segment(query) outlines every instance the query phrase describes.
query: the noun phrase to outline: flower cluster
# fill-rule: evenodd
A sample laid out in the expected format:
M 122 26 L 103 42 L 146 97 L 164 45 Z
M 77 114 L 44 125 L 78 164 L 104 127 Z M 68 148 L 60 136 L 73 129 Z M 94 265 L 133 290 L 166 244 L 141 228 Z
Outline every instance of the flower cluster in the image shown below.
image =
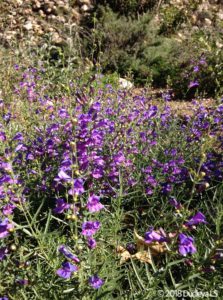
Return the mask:
M 33 264 L 36 260 L 35 254 L 42 259 L 39 249 L 42 244 L 37 242 L 36 236 L 41 230 L 45 233 L 50 226 L 49 222 L 53 223 L 53 227 L 59 230 L 62 237 L 58 249 L 58 261 L 63 255 L 64 261 L 57 262 L 53 273 L 67 280 L 86 271 L 89 279 L 88 283 L 93 288 L 98 290 L 105 282 L 96 273 L 97 268 L 94 263 L 86 261 L 99 253 L 97 246 L 103 239 L 97 239 L 98 235 L 103 233 L 103 216 L 112 211 L 114 202 L 121 207 L 120 211 L 135 215 L 139 213 L 141 218 L 134 218 L 144 227 L 150 219 L 143 207 L 150 205 L 157 208 L 151 210 L 151 219 L 156 219 L 161 205 L 170 207 L 174 232 L 168 234 L 162 230 L 154 230 L 155 222 L 149 222 L 154 225 L 145 233 L 144 242 L 149 248 L 156 244 L 166 244 L 178 254 L 185 256 L 194 254 L 197 250 L 195 246 L 196 238 L 191 236 L 199 224 L 208 225 L 202 207 L 191 205 L 191 201 L 201 199 L 207 190 L 220 184 L 223 178 L 223 140 L 222 136 L 223 124 L 223 106 L 222 102 L 213 107 L 207 108 L 195 102 L 193 116 L 175 118 L 169 105 L 170 94 L 163 94 L 164 105 L 155 105 L 152 98 L 144 93 L 140 95 L 133 95 L 122 90 L 116 92 L 109 85 L 104 89 L 85 88 L 82 92 L 76 86 L 71 92 L 71 96 L 63 97 L 45 95 L 46 87 L 40 83 L 42 71 L 35 68 L 29 68 L 23 72 L 21 80 L 15 87 L 14 94 L 17 101 L 10 103 L 0 100 L 0 240 L 0 261 L 19 261 L 18 255 L 13 258 L 13 242 L 20 246 L 26 240 L 30 240 L 30 249 L 37 246 L 38 250 L 31 253 Z M 190 90 L 199 84 L 195 78 L 189 85 Z M 26 121 L 21 114 L 20 104 L 27 115 Z M 29 249 L 21 247 L 20 257 Z M 202 62 L 194 70 L 196 76 Z M 48 218 L 45 226 L 44 219 L 47 214 Z M 33 228 L 35 222 L 39 223 Z

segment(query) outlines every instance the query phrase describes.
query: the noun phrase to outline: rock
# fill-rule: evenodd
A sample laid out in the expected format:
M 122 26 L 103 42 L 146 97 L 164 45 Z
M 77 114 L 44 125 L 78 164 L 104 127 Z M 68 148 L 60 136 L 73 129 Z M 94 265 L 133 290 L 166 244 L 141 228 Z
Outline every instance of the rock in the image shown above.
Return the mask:
M 194 26 L 197 22 L 197 17 L 194 13 L 191 17 L 191 21 Z
M 186 37 L 183 33 L 179 32 L 177 34 L 179 38 L 180 41 L 181 39 L 181 42 L 186 39 Z
M 34 6 L 36 9 L 40 9 L 41 7 L 41 3 L 38 1 L 36 1 Z
M 223 10 L 219 11 L 217 14 L 217 18 L 220 18 L 218 19 L 223 20 Z
M 24 14 L 27 15 L 31 16 L 32 14 L 32 10 L 28 8 L 24 10 Z
M 45 10 L 46 14 L 50 14 L 52 12 L 52 8 L 48 7 L 50 8 L 48 8 Z
M 89 0 L 80 0 L 78 1 L 79 5 L 84 5 L 85 4 L 89 6 L 91 6 L 91 1 Z
M 65 23 L 66 20 L 65 19 L 63 16 L 58 16 L 56 19 L 57 21 L 61 23 Z
M 64 2 L 62 1 L 58 1 L 57 4 L 58 7 L 63 7 L 64 6 Z
M 91 8 L 87 5 L 85 4 L 81 6 L 81 11 L 84 12 L 88 12 L 90 9 Z
M 44 18 L 45 16 L 46 18 L 45 12 L 44 14 L 43 10 L 39 10 L 39 15 Z
M 37 32 L 38 35 L 42 36 L 44 33 L 45 32 L 41 29 L 38 29 Z
M 33 29 L 33 25 L 31 21 L 29 21 L 27 22 L 22 26 L 28 31 L 29 31 Z
M 221 49 L 223 46 L 223 44 L 218 41 L 217 40 L 216 45 L 217 47 Z
M 73 18 L 76 20 L 80 20 L 80 16 L 81 18 L 80 14 L 77 9 L 73 8 L 75 9 L 72 9 L 72 13 L 71 13 Z
M 206 18 L 205 17 L 204 22 L 206 26 L 211 26 L 212 25 L 212 21 L 210 19 Z
M 52 38 L 52 42 L 58 45 L 63 43 L 63 40 L 57 32 L 55 32 L 54 34 L 53 32 Z
M 119 78 L 119 84 L 120 88 L 129 89 L 131 89 L 133 87 L 133 83 L 123 78 Z
M 15 1 L 18 6 L 21 6 L 23 4 L 23 0 L 17 0 Z

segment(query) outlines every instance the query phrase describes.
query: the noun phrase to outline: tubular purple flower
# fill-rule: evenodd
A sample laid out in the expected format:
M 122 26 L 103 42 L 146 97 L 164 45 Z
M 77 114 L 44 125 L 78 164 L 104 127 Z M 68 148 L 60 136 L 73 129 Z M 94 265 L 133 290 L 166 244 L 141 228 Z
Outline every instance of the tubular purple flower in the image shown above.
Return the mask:
M 7 247 L 4 247 L 0 248 L 0 261 L 4 259 L 6 256 L 8 252 L 8 251 Z
M 181 233 L 180 235 L 179 233 L 179 252 L 182 256 L 186 256 L 188 254 L 192 254 L 196 252 L 196 248 L 193 243 L 194 243 L 194 239 L 192 237 L 188 236 L 184 235 L 186 234 Z
M 6 136 L 5 132 L 0 131 L 0 141 L 6 141 Z
M 54 211 L 54 212 L 59 214 L 64 212 L 66 210 L 70 208 L 70 204 L 67 203 L 63 200 L 65 199 L 59 198 L 56 201 L 56 206 L 53 211 Z
M 91 276 L 89 279 L 89 283 L 91 287 L 95 289 L 99 289 L 104 283 L 104 279 L 103 281 L 102 279 L 97 276 L 99 275 L 94 274 L 96 275 Z
M 82 234 L 85 236 L 91 237 L 93 235 L 99 230 L 100 226 L 101 225 L 99 221 L 87 221 L 82 224 Z
M 89 197 L 88 200 L 87 205 L 86 205 L 89 211 L 92 212 L 97 212 L 104 208 L 104 204 L 103 206 L 100 202 L 100 198 L 98 196 L 94 195 L 93 195 Z
M 201 223 L 207 224 L 206 217 L 200 212 L 199 212 L 193 216 L 189 221 L 185 223 L 185 225 L 190 227 L 191 226 L 197 225 Z
M 177 201 L 174 197 L 170 197 L 169 202 L 171 205 L 177 209 L 180 209 L 182 207 L 180 203 L 178 202 Z
M 151 229 L 149 231 L 145 233 L 145 242 L 147 243 L 151 243 L 156 241 L 160 242 L 164 242 L 167 241 L 166 237 L 163 235 L 165 234 L 159 233 L 153 230 L 153 228 L 149 228 Z
M 76 272 L 78 269 L 78 267 L 68 262 L 64 262 L 63 264 L 62 262 L 62 268 L 58 269 L 56 272 L 57 275 L 65 279 L 67 279 L 71 277 L 72 275 L 72 273 Z
M 103 169 L 104 168 L 96 167 L 98 168 L 94 168 L 94 170 L 92 172 L 92 177 L 96 179 L 98 179 L 102 178 L 104 174 Z
M 195 71 L 195 73 L 199 71 L 199 66 L 194 66 L 193 71 L 194 73 Z
M 60 170 L 58 174 L 58 177 L 57 177 L 53 180 L 57 181 L 61 181 L 62 180 L 66 182 L 70 182 L 72 180 L 70 176 L 62 170 Z
M 14 135 L 13 140 L 23 141 L 21 140 L 23 140 L 23 136 L 21 132 L 17 132 L 15 136 Z
M 28 285 L 29 283 L 30 282 L 26 279 L 17 279 L 16 282 L 17 283 L 21 285 Z
M 10 215 L 12 215 L 14 210 L 16 207 L 15 205 L 8 203 L 10 204 L 6 204 L 6 205 L 2 207 L 2 211 L 5 216 Z
M 3 220 L 0 219 L 0 238 L 3 238 L 9 235 L 9 231 L 14 228 L 13 227 L 13 226 L 10 222 L 9 224 L 9 220 L 10 219 L 6 218 Z
M 88 246 L 91 250 L 92 249 L 96 248 L 97 244 L 96 240 L 94 238 L 90 237 L 88 237 Z
M 76 263 L 79 263 L 80 261 L 77 256 L 76 256 L 70 251 L 68 249 L 65 245 L 61 245 L 58 247 L 58 251 L 64 255 L 66 257 L 70 259 Z
M 199 85 L 198 81 L 192 81 L 191 83 L 190 81 L 188 88 L 198 87 Z
M 76 179 L 75 179 L 72 187 L 68 192 L 69 195 L 79 195 L 83 193 L 84 193 L 85 189 L 84 191 L 84 181 L 80 178 Z

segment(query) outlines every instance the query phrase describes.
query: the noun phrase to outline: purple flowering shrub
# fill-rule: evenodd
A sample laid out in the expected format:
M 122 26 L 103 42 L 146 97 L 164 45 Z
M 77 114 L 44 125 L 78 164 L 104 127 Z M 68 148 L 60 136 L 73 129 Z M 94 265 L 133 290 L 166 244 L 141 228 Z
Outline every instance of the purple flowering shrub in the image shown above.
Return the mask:
M 211 48 L 207 49 L 207 44 L 203 45 L 204 52 L 201 51 L 202 46 L 200 47 L 197 46 L 197 38 L 194 46 L 191 45 L 191 52 L 187 59 L 182 58 L 182 60 L 186 60 L 179 67 L 175 69 L 177 70 L 171 79 L 171 87 L 174 91 L 175 95 L 179 98 L 192 99 L 197 95 L 213 96 L 222 92 L 222 58 L 222 51 L 217 48 L 215 42 L 211 41 Z M 184 56 L 186 54 L 182 52 Z M 195 51 L 194 54 L 191 53 Z
M 106 299 L 121 297 L 132 287 L 132 295 L 141 287 L 148 285 L 148 272 L 161 288 L 173 288 L 174 284 L 196 284 L 199 280 L 190 280 L 196 272 L 204 281 L 215 274 L 218 282 L 222 260 L 220 246 L 222 195 L 223 163 L 222 155 L 223 103 L 219 100 L 213 107 L 205 108 L 200 102 L 194 103 L 193 115 L 181 117 L 174 115 L 168 104 L 169 97 L 165 94 L 162 105 L 155 105 L 152 99 L 146 92 L 134 97 L 131 91 L 117 90 L 108 85 L 101 89 L 93 80 L 80 91 L 76 85 L 69 87 L 69 93 L 62 95 L 47 95 L 48 86 L 44 84 L 44 68 L 29 68 L 25 70 L 16 67 L 16 83 L 13 88 L 14 100 L 1 99 L 0 127 L 0 262 L 2 270 L 0 277 L 0 295 L 20 299 L 22 295 L 65 299 L 90 297 L 108 295 Z M 120 244 L 128 244 L 129 253 L 135 254 L 138 250 L 133 234 L 135 228 L 142 233 L 144 246 L 165 245 L 165 252 L 153 258 L 153 265 L 145 265 L 141 261 L 129 262 L 121 266 L 115 250 Z M 205 270 L 214 270 L 211 274 Z

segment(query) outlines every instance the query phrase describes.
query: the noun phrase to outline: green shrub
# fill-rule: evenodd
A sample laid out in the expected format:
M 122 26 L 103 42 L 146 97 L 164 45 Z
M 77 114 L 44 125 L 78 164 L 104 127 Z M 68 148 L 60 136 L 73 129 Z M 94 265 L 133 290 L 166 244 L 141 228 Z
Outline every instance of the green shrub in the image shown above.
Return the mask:
M 182 43 L 181 49 L 181 53 L 178 58 L 178 67 L 173 75 L 170 79 L 172 84 L 170 84 L 178 98 L 191 98 L 195 96 L 195 93 L 204 96 L 213 96 L 217 94 L 219 95 L 222 93 L 223 77 L 223 54 L 221 49 L 218 45 L 218 41 L 221 40 L 221 33 L 217 30 L 214 32 L 206 29 L 204 30 L 200 30 L 195 34 L 190 37 L 190 39 Z M 193 82 L 197 82 L 197 86 L 189 87 Z
M 128 15 L 132 15 L 145 12 L 149 10 L 151 10 L 156 6 L 157 2 L 156 0 L 113 0 L 109 1 L 105 0 L 100 0 L 95 2 L 96 5 L 101 5 L 105 6 L 107 5 L 115 12 L 117 12 L 122 15 L 123 14 L 127 16 Z
M 161 86 L 166 85 L 167 79 L 173 72 L 173 59 L 175 62 L 175 53 L 178 47 L 176 40 L 168 38 L 158 34 L 159 28 L 159 24 L 154 19 L 152 14 L 148 12 L 135 18 L 131 17 L 121 16 L 113 12 L 109 7 L 105 8 L 101 6 L 97 12 L 96 21 L 92 30 L 92 38 L 87 41 L 87 49 L 92 49 L 91 58 L 95 61 L 100 64 L 103 72 L 118 72 L 122 77 L 131 72 L 136 84 L 144 84 L 152 80 L 155 86 Z
M 186 16 L 183 8 L 180 9 L 180 8 L 174 6 L 170 6 L 168 7 L 167 7 L 161 11 L 162 18 L 162 22 L 160 28 L 160 33 L 163 34 L 167 35 L 172 34 L 177 31 L 177 30 L 184 21 L 186 20 Z

